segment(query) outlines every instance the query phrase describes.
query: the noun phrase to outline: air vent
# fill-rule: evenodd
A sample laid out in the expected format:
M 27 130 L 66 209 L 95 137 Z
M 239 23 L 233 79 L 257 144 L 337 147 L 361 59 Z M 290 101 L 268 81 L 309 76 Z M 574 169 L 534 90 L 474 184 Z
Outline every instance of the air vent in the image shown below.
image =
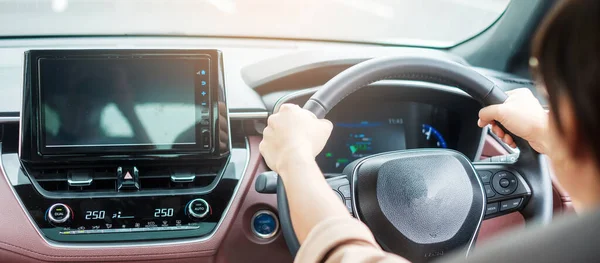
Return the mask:
M 117 167 L 101 167 L 103 168 L 83 169 L 47 169 L 32 171 L 30 173 L 35 181 L 46 191 L 57 192 L 117 192 L 117 177 L 116 173 Z M 151 190 L 167 190 L 205 187 L 211 184 L 217 176 L 218 171 L 214 170 L 209 167 L 183 167 L 175 169 L 156 168 L 146 167 L 139 167 L 139 179 L 140 191 Z

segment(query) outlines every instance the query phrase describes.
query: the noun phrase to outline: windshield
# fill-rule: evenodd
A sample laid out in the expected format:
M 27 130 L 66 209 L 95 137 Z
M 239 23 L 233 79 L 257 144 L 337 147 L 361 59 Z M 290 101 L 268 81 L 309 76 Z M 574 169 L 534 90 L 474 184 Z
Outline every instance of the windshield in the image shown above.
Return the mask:
M 447 47 L 455 45 L 485 30 L 501 16 L 511 0 L 0 0 L 0 36 L 61 36 L 84 35 L 151 35 L 218 36 L 326 40 Z

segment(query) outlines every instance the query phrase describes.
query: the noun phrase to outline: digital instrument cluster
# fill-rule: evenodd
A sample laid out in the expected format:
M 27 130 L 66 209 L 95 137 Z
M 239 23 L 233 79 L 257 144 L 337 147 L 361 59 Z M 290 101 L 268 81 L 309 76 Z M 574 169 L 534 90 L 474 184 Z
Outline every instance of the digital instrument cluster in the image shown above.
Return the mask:
M 335 125 L 328 143 L 316 159 L 324 173 L 340 173 L 346 165 L 357 159 L 374 154 L 389 151 L 419 148 L 448 148 L 452 149 L 456 147 L 458 129 L 459 127 L 452 112 L 444 108 L 429 104 L 414 102 L 403 102 L 395 104 L 382 104 L 377 107 L 371 107 L 358 113 L 349 111 L 344 111 L 344 107 L 336 108 L 326 117 Z

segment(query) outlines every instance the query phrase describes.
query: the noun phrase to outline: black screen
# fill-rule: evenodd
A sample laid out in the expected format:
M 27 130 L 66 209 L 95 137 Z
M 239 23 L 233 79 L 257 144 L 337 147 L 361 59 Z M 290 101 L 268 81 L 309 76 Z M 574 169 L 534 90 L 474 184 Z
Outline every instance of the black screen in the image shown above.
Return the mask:
M 208 115 L 209 101 L 209 59 L 201 58 L 120 58 L 116 59 L 104 58 L 53 58 L 39 60 L 41 105 L 41 128 L 43 149 L 55 151 L 64 148 L 75 148 L 88 149 L 96 147 L 109 148 L 134 147 L 144 147 L 154 149 L 167 149 L 192 147 L 197 144 L 196 124 L 204 114 Z

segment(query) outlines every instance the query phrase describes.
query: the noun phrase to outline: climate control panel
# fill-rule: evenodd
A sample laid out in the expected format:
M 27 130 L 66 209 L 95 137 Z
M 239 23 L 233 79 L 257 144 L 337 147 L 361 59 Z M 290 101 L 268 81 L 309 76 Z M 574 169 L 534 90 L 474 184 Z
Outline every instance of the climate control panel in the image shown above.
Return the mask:
M 222 179 L 210 193 L 202 194 L 185 194 L 185 190 L 179 193 L 151 195 L 143 195 L 135 194 L 101 197 L 85 197 L 77 198 L 75 194 L 71 198 L 51 199 L 36 193 L 34 188 L 17 187 L 17 192 L 31 196 L 31 198 L 23 199 L 23 203 L 45 237 L 51 240 L 63 242 L 99 242 L 171 239 L 177 238 L 200 237 L 208 235 L 215 230 L 225 211 L 236 186 L 237 180 Z

